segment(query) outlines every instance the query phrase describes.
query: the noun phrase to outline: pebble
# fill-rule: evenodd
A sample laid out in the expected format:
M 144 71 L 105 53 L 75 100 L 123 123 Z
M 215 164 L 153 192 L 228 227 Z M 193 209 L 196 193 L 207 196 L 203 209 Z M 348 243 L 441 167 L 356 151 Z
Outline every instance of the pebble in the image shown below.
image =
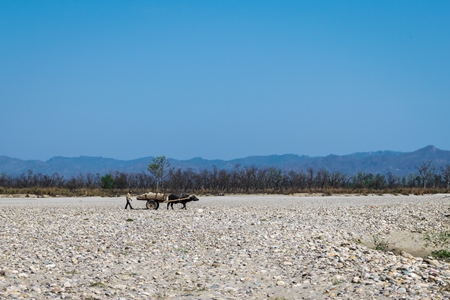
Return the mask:
M 143 210 L 124 211 L 122 202 L 89 203 L 89 197 L 70 205 L 60 205 L 56 203 L 1 204 L 2 213 L 0 217 L 0 298 L 27 299 L 159 299 L 397 299 L 443 299 L 449 296 L 450 264 L 427 257 L 422 259 L 406 252 L 395 253 L 370 249 L 359 242 L 365 237 L 396 230 L 423 232 L 444 226 L 441 219 L 443 211 L 449 211 L 450 197 L 442 196 L 376 198 L 336 197 L 325 206 L 320 198 L 297 198 L 286 196 L 270 196 L 262 197 L 242 196 L 239 202 L 220 197 L 188 204 L 188 210 Z

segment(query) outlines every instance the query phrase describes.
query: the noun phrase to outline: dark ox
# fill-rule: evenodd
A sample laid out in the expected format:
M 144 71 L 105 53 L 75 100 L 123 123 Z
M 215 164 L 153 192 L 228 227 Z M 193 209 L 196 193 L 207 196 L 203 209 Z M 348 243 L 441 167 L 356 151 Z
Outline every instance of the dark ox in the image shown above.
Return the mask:
M 199 200 L 195 195 L 191 195 L 183 193 L 181 194 L 171 194 L 168 196 L 168 200 L 170 201 L 167 205 L 167 209 L 169 209 L 169 205 L 173 210 L 173 205 L 176 203 L 180 203 L 184 206 L 180 209 L 183 209 L 183 207 L 186 211 L 186 203 L 192 201 L 199 201 Z M 176 199 L 181 199 L 178 201 L 171 201 L 174 200 L 178 200 Z

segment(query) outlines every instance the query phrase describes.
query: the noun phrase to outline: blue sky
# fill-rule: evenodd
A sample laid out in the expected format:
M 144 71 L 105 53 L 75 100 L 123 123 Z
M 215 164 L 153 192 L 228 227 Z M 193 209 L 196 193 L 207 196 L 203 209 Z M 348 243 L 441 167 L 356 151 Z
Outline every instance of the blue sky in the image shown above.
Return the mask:
M 201 157 L 208 159 L 230 159 L 256 155 L 283 154 L 289 153 L 313 156 L 383 150 L 414 151 L 429 144 L 450 151 L 449 127 L 450 95 L 450 1 L 10 1 L 0 1 L 0 98 L 2 115 L 0 119 L 0 154 L 22 159 L 46 160 L 54 156 L 97 156 L 126 159 L 163 155 L 178 159 Z

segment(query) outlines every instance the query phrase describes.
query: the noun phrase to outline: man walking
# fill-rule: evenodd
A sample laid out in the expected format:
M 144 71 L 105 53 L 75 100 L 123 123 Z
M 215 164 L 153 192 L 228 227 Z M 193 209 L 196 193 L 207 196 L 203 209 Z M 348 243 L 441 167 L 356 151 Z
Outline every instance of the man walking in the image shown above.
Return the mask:
M 127 202 L 125 208 L 126 210 L 128 206 L 129 206 L 131 210 L 133 209 L 131 205 L 132 198 L 131 197 L 130 192 L 128 192 L 126 196 L 126 200 Z

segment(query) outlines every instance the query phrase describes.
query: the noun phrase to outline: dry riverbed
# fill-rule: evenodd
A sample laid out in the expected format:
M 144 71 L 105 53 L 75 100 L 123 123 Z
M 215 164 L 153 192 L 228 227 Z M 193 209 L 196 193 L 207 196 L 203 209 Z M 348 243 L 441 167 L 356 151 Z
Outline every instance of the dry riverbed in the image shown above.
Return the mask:
M 181 205 L 175 205 L 176 210 L 166 210 L 164 204 L 156 211 L 145 210 L 145 201 L 132 201 L 135 210 L 123 210 L 126 198 L 0 198 L 0 299 L 276 299 L 444 299 L 450 297 L 450 264 L 427 257 L 433 248 L 425 248 L 424 233 L 434 230 L 447 229 L 450 221 L 450 197 L 446 195 L 420 196 L 341 196 L 319 197 L 271 196 L 245 196 L 199 197 L 200 201 L 187 203 L 187 210 L 180 210 Z M 373 250 L 374 236 L 383 239 L 390 249 L 386 251 Z

